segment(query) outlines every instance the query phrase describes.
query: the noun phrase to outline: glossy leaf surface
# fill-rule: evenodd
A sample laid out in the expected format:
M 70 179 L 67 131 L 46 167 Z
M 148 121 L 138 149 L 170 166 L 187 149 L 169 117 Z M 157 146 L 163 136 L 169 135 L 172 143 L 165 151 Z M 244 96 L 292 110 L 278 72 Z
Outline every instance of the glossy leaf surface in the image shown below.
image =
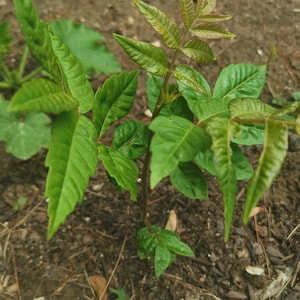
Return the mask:
M 65 220 L 66 216 L 70 214 L 74 209 L 76 204 L 81 202 L 83 198 L 83 194 L 88 184 L 89 177 L 93 175 L 96 169 L 97 163 L 97 153 L 95 144 L 96 136 L 96 131 L 92 122 L 86 116 L 79 116 L 74 112 L 68 112 L 58 115 L 54 123 L 53 130 L 53 135 L 50 144 L 46 160 L 46 165 L 49 169 L 46 186 L 46 195 L 49 199 L 48 212 L 49 219 L 48 232 L 48 237 L 51 237 L 57 229 Z
M 151 44 L 134 40 L 114 33 L 114 37 L 130 58 L 142 68 L 147 71 L 153 74 L 162 76 L 168 72 L 168 63 L 166 54 L 163 50 Z
M 103 136 L 109 127 L 111 125 L 117 120 L 127 115 L 132 106 L 135 97 L 137 86 L 137 71 L 132 71 L 130 72 L 124 72 L 117 75 L 112 76 L 104 82 L 103 86 L 97 90 L 95 97 L 95 104 L 93 109 L 94 121 L 97 129 L 99 133 L 99 137 Z

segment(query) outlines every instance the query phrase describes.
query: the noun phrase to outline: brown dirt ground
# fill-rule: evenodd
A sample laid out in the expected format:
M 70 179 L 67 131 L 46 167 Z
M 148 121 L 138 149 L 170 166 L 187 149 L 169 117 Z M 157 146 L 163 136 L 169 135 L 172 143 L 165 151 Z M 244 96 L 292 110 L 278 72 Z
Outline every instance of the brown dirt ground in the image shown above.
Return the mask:
M 139 203 L 130 202 L 128 195 L 116 192 L 108 181 L 101 166 L 91 180 L 82 205 L 78 206 L 51 240 L 46 240 L 47 220 L 47 204 L 43 196 L 46 173 L 44 165 L 45 151 L 26 161 L 19 161 L 4 152 L 1 144 L 0 159 L 0 299 L 97 299 L 86 278 L 92 275 L 101 275 L 107 279 L 113 274 L 110 286 L 117 289 L 124 288 L 131 299 L 262 299 L 254 296 L 254 292 L 267 286 L 280 275 L 291 272 L 291 277 L 276 299 L 300 300 L 300 265 L 299 261 L 300 245 L 300 153 L 289 153 L 281 172 L 260 205 L 266 207 L 266 212 L 258 215 L 256 224 L 252 221 L 245 227 L 240 220 L 246 182 L 242 182 L 230 239 L 226 244 L 223 240 L 223 221 L 222 198 L 215 180 L 210 180 L 209 202 L 201 202 L 188 200 L 177 192 L 165 181 L 152 194 L 152 200 L 149 211 L 153 223 L 163 219 L 172 208 L 176 211 L 179 221 L 180 237 L 192 248 L 196 255 L 194 259 L 180 257 L 159 279 L 155 278 L 151 262 L 139 260 L 136 255 L 135 233 L 139 225 L 140 211 Z M 276 93 L 290 98 L 292 92 L 300 89 L 300 4 L 298 0 L 267 0 L 247 0 L 227 1 L 217 3 L 217 10 L 233 16 L 232 20 L 226 23 L 228 30 L 236 34 L 237 38 L 233 40 L 215 41 L 211 43 L 217 57 L 217 62 L 206 66 L 196 66 L 212 84 L 223 67 L 231 63 L 246 62 L 268 65 L 268 76 L 263 98 L 269 102 Z M 112 38 L 112 33 L 118 33 L 150 42 L 159 39 L 128 0 L 86 0 L 82 1 L 60 0 L 47 1 L 39 0 L 39 8 L 42 18 L 46 20 L 65 18 L 84 23 L 104 33 L 107 45 L 119 59 L 123 69 L 136 68 Z M 13 34 L 18 38 L 10 58 L 12 64 L 19 59 L 22 51 L 20 33 L 15 20 L 11 0 L 0 1 L 0 16 L 13 24 Z M 146 105 L 144 84 L 146 75 L 141 71 L 137 101 L 130 116 L 141 121 Z M 180 21 L 178 0 L 147 0 Z M 248 275 L 244 269 L 250 265 L 263 267 L 265 274 L 258 276 Z M 27 197 L 26 206 L 14 213 L 11 207 L 19 197 Z M 250 160 L 255 164 L 259 155 L 259 148 L 249 149 Z M 93 85 L 98 86 L 103 80 L 102 76 L 93 78 Z M 272 48 L 277 50 L 277 55 L 272 55 Z M 108 299 L 116 299 L 110 293 Z

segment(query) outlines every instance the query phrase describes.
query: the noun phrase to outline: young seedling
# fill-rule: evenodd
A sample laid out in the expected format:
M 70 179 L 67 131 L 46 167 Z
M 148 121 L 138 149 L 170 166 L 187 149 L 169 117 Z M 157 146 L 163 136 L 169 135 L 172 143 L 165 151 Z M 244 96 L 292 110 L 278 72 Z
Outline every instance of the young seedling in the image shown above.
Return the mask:
M 138 254 L 141 259 L 153 255 L 156 275 L 160 276 L 169 265 L 175 261 L 176 254 L 193 256 L 192 250 L 173 232 L 151 224 L 147 217 L 147 208 L 151 190 L 168 175 L 173 186 L 189 198 L 208 200 L 208 187 L 204 169 L 216 177 L 223 192 L 225 224 L 225 239 L 228 239 L 237 190 L 237 180 L 249 179 L 243 221 L 247 222 L 253 209 L 278 173 L 284 160 L 288 144 L 288 132 L 293 129 L 299 134 L 299 102 L 290 103 L 277 110 L 258 99 L 265 82 L 266 67 L 249 64 L 234 64 L 223 69 L 212 90 L 204 77 L 190 65 L 178 64 L 180 54 L 198 63 L 207 63 L 216 60 L 206 40 L 213 38 L 234 38 L 232 34 L 219 25 L 220 21 L 229 20 L 229 16 L 215 13 L 216 0 L 202 0 L 179 0 L 184 27 L 183 31 L 172 19 L 155 7 L 140 0 L 133 0 L 134 4 L 172 53 L 168 58 L 166 49 L 116 34 L 115 39 L 130 57 L 143 69 L 149 73 L 147 88 L 148 104 L 153 116 L 149 126 L 130 119 L 115 128 L 111 147 L 103 143 L 103 137 L 111 126 L 129 113 L 135 98 L 138 76 L 138 71 L 123 72 L 112 76 L 94 93 L 78 58 L 50 25 L 40 20 L 30 1 L 14 0 L 17 15 L 28 47 L 53 80 L 39 79 L 22 87 L 9 105 L 11 111 L 34 111 L 55 114 L 46 165 L 49 169 L 46 186 L 46 195 L 49 199 L 48 214 L 49 218 L 48 237 L 52 236 L 68 215 L 73 211 L 76 204 L 81 202 L 90 177 L 94 174 L 99 159 L 104 166 L 111 180 L 119 189 L 128 191 L 132 200 L 139 198 L 137 180 L 139 172 L 135 159 L 144 157 L 142 176 L 142 209 L 145 226 L 137 232 Z M 253 171 L 240 145 L 248 146 L 262 143 L 263 149 L 257 168 Z M 35 97 L 27 97 L 34 87 Z

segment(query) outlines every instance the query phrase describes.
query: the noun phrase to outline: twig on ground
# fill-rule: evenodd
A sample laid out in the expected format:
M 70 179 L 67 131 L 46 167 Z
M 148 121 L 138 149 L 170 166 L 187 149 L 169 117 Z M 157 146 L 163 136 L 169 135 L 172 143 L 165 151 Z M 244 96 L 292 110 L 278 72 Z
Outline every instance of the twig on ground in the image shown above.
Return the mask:
M 116 271 L 120 261 L 122 254 L 124 250 L 127 239 L 128 233 L 128 231 L 127 231 L 124 238 L 119 254 L 117 260 L 110 276 L 104 289 L 103 290 L 102 294 L 100 295 L 99 300 L 101 300 L 106 292 L 109 285 Z

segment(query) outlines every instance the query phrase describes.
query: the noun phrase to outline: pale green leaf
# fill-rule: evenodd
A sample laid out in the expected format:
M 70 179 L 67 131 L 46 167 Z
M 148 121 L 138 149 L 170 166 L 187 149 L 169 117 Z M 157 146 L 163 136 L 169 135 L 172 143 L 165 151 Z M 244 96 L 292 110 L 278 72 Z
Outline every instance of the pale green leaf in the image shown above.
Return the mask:
M 197 165 L 192 162 L 188 162 L 186 163 L 179 163 L 177 167 L 171 172 L 170 177 L 171 182 L 174 187 L 186 196 L 191 199 L 195 199 L 206 200 L 208 199 L 208 188 L 206 179 L 204 175 Z
M 179 29 L 175 23 L 165 14 L 155 7 L 144 2 L 139 0 L 134 0 L 135 5 L 136 5 L 147 21 L 152 27 L 154 29 L 159 33 L 163 41 L 167 47 L 177 49 L 180 45 L 181 37 Z
M 66 112 L 58 115 L 54 123 L 53 130 L 53 135 L 50 144 L 46 160 L 46 165 L 49 169 L 46 186 L 46 195 L 49 199 L 48 212 L 49 219 L 48 232 L 48 237 L 52 236 L 60 224 L 64 223 L 66 216 L 72 213 L 76 204 L 81 202 L 83 198 L 83 194 L 88 184 L 89 177 L 93 175 L 96 169 L 97 163 L 97 152 L 95 143 L 96 137 L 96 130 L 92 122 L 86 116 L 80 116 L 75 112 Z
M 126 157 L 130 159 L 135 159 L 143 155 L 147 148 L 149 137 L 149 131 L 147 127 L 142 123 L 137 122 L 132 120 L 129 120 L 115 128 L 113 142 L 113 147 Z
M 47 79 L 40 78 L 24 83 L 23 85 L 14 95 L 10 103 L 9 108 L 10 111 L 38 111 L 57 114 L 61 112 L 66 111 L 75 110 L 79 105 L 76 99 L 70 95 L 65 93 L 61 87 L 57 84 Z
M 87 80 L 83 71 L 83 68 L 78 58 L 73 54 L 65 43 L 57 36 L 51 35 L 50 37 L 52 47 L 57 60 L 61 74 L 65 90 L 69 93 L 78 101 L 79 105 L 80 112 L 83 114 L 91 110 L 93 106 L 94 94 L 91 85 L 88 80 Z
M 0 140 L 5 141 L 6 143 L 6 151 L 12 153 L 16 157 L 22 159 L 27 159 L 39 151 L 43 147 L 47 148 L 48 146 L 51 134 L 51 130 L 50 126 L 51 120 L 46 114 L 39 112 L 31 112 L 24 114 L 7 112 L 9 101 L 0 101 Z
M 209 14 L 215 9 L 216 5 L 216 0 L 197 0 L 196 14 L 198 18 L 199 17 L 203 15 L 207 15 Z
M 162 76 L 168 72 L 168 63 L 166 54 L 163 50 L 151 44 L 134 40 L 114 33 L 114 37 L 124 50 L 128 54 L 130 58 L 142 68 L 147 71 L 153 74 Z
M 197 21 L 206 23 L 215 22 L 219 22 L 227 20 L 229 20 L 233 17 L 229 15 L 210 14 L 208 15 L 202 15 L 197 18 Z
M 272 117 L 280 118 L 289 114 L 296 114 L 296 115 L 300 113 L 300 102 L 294 101 L 296 102 L 291 102 L 287 104 L 283 107 L 281 109 L 275 110 L 275 108 L 273 114 L 272 112 Z
M 264 146 L 264 148 L 259 160 L 258 166 L 255 171 L 249 182 L 249 183 L 246 195 L 246 200 L 244 210 L 244 217 L 243 219 L 246 224 L 250 216 L 253 209 L 257 204 L 260 199 L 266 191 L 271 185 L 273 180 L 278 174 L 280 170 L 284 160 L 288 146 L 288 129 L 286 125 L 279 123 L 275 121 L 267 120 L 266 124 Z
M 61 38 L 82 63 L 84 71 L 87 76 L 90 76 L 92 71 L 99 73 L 109 74 L 119 72 L 121 68 L 119 63 L 111 52 L 106 47 L 104 43 L 104 36 L 98 32 L 82 24 L 73 22 L 69 20 L 58 20 L 50 23 L 51 27 L 55 34 Z
M 186 56 L 192 59 L 197 62 L 202 63 L 204 64 L 209 63 L 215 60 L 215 58 L 212 51 L 210 47 L 206 42 L 196 39 L 192 39 L 186 44 L 184 46 L 181 50 Z
M 228 119 L 218 118 L 217 117 L 210 120 L 207 124 L 207 131 L 211 136 L 213 141 L 212 145 L 213 157 L 214 168 L 217 179 L 220 185 L 221 190 L 223 194 L 224 209 L 225 221 L 225 239 L 227 240 L 229 236 L 231 222 L 234 208 L 235 200 L 237 189 L 236 177 L 236 173 L 234 165 L 232 161 L 232 150 L 230 144 L 230 136 L 233 129 L 230 127 L 234 126 Z
M 191 122 L 182 117 L 176 116 L 169 117 L 159 116 L 151 123 L 150 127 L 155 133 L 151 143 L 152 158 L 151 161 L 151 176 L 150 180 L 152 189 L 163 178 L 171 173 L 175 169 L 179 162 L 186 162 L 192 160 L 200 149 L 204 149 L 208 146 L 210 142 L 203 129 L 196 126 Z
M 176 79 L 177 83 L 179 82 L 191 88 L 194 92 L 202 94 L 208 96 L 212 95 L 211 94 L 210 86 L 209 85 L 203 76 L 190 66 L 186 65 L 178 65 L 173 72 Z M 186 91 L 185 90 L 184 86 L 180 85 L 178 89 L 182 92 Z
M 106 170 L 110 176 L 114 178 L 119 186 L 123 189 L 129 191 L 132 200 L 136 200 L 137 196 L 138 189 L 137 185 L 138 169 L 135 163 L 131 160 L 122 155 L 121 153 L 114 149 L 108 147 L 102 144 L 98 145 L 98 156 L 101 160 Z
M 264 118 L 269 116 L 273 113 L 277 111 L 276 109 L 270 106 L 258 99 L 252 98 L 241 98 L 243 99 L 238 99 L 232 100 L 229 104 L 229 108 L 231 113 L 231 117 L 234 118 L 238 117 L 239 118 L 244 119 L 244 118 L 248 119 L 253 118 Z
M 130 72 L 124 72 L 117 75 L 114 75 L 105 81 L 102 87 L 97 90 L 95 97 L 95 104 L 93 109 L 94 121 L 96 126 L 99 133 L 99 137 L 103 136 L 109 127 L 114 122 L 127 115 L 132 106 L 135 97 L 137 86 L 137 71 L 132 71 Z
M 222 27 L 218 25 L 214 24 L 202 24 L 195 27 L 191 30 L 191 33 L 195 35 L 197 37 L 201 39 L 212 39 L 229 38 L 233 38 L 236 36 L 235 35 L 229 32 Z
M 189 29 L 193 23 L 195 19 L 195 14 L 193 0 L 180 0 L 181 11 L 182 13 L 184 23 L 186 28 Z
M 239 64 L 234 64 L 230 65 L 222 70 L 219 76 L 215 85 L 214 89 L 213 98 L 226 98 L 232 100 L 238 98 L 258 98 L 261 92 L 265 82 L 266 70 L 266 66 L 257 66 L 250 64 L 241 63 Z

